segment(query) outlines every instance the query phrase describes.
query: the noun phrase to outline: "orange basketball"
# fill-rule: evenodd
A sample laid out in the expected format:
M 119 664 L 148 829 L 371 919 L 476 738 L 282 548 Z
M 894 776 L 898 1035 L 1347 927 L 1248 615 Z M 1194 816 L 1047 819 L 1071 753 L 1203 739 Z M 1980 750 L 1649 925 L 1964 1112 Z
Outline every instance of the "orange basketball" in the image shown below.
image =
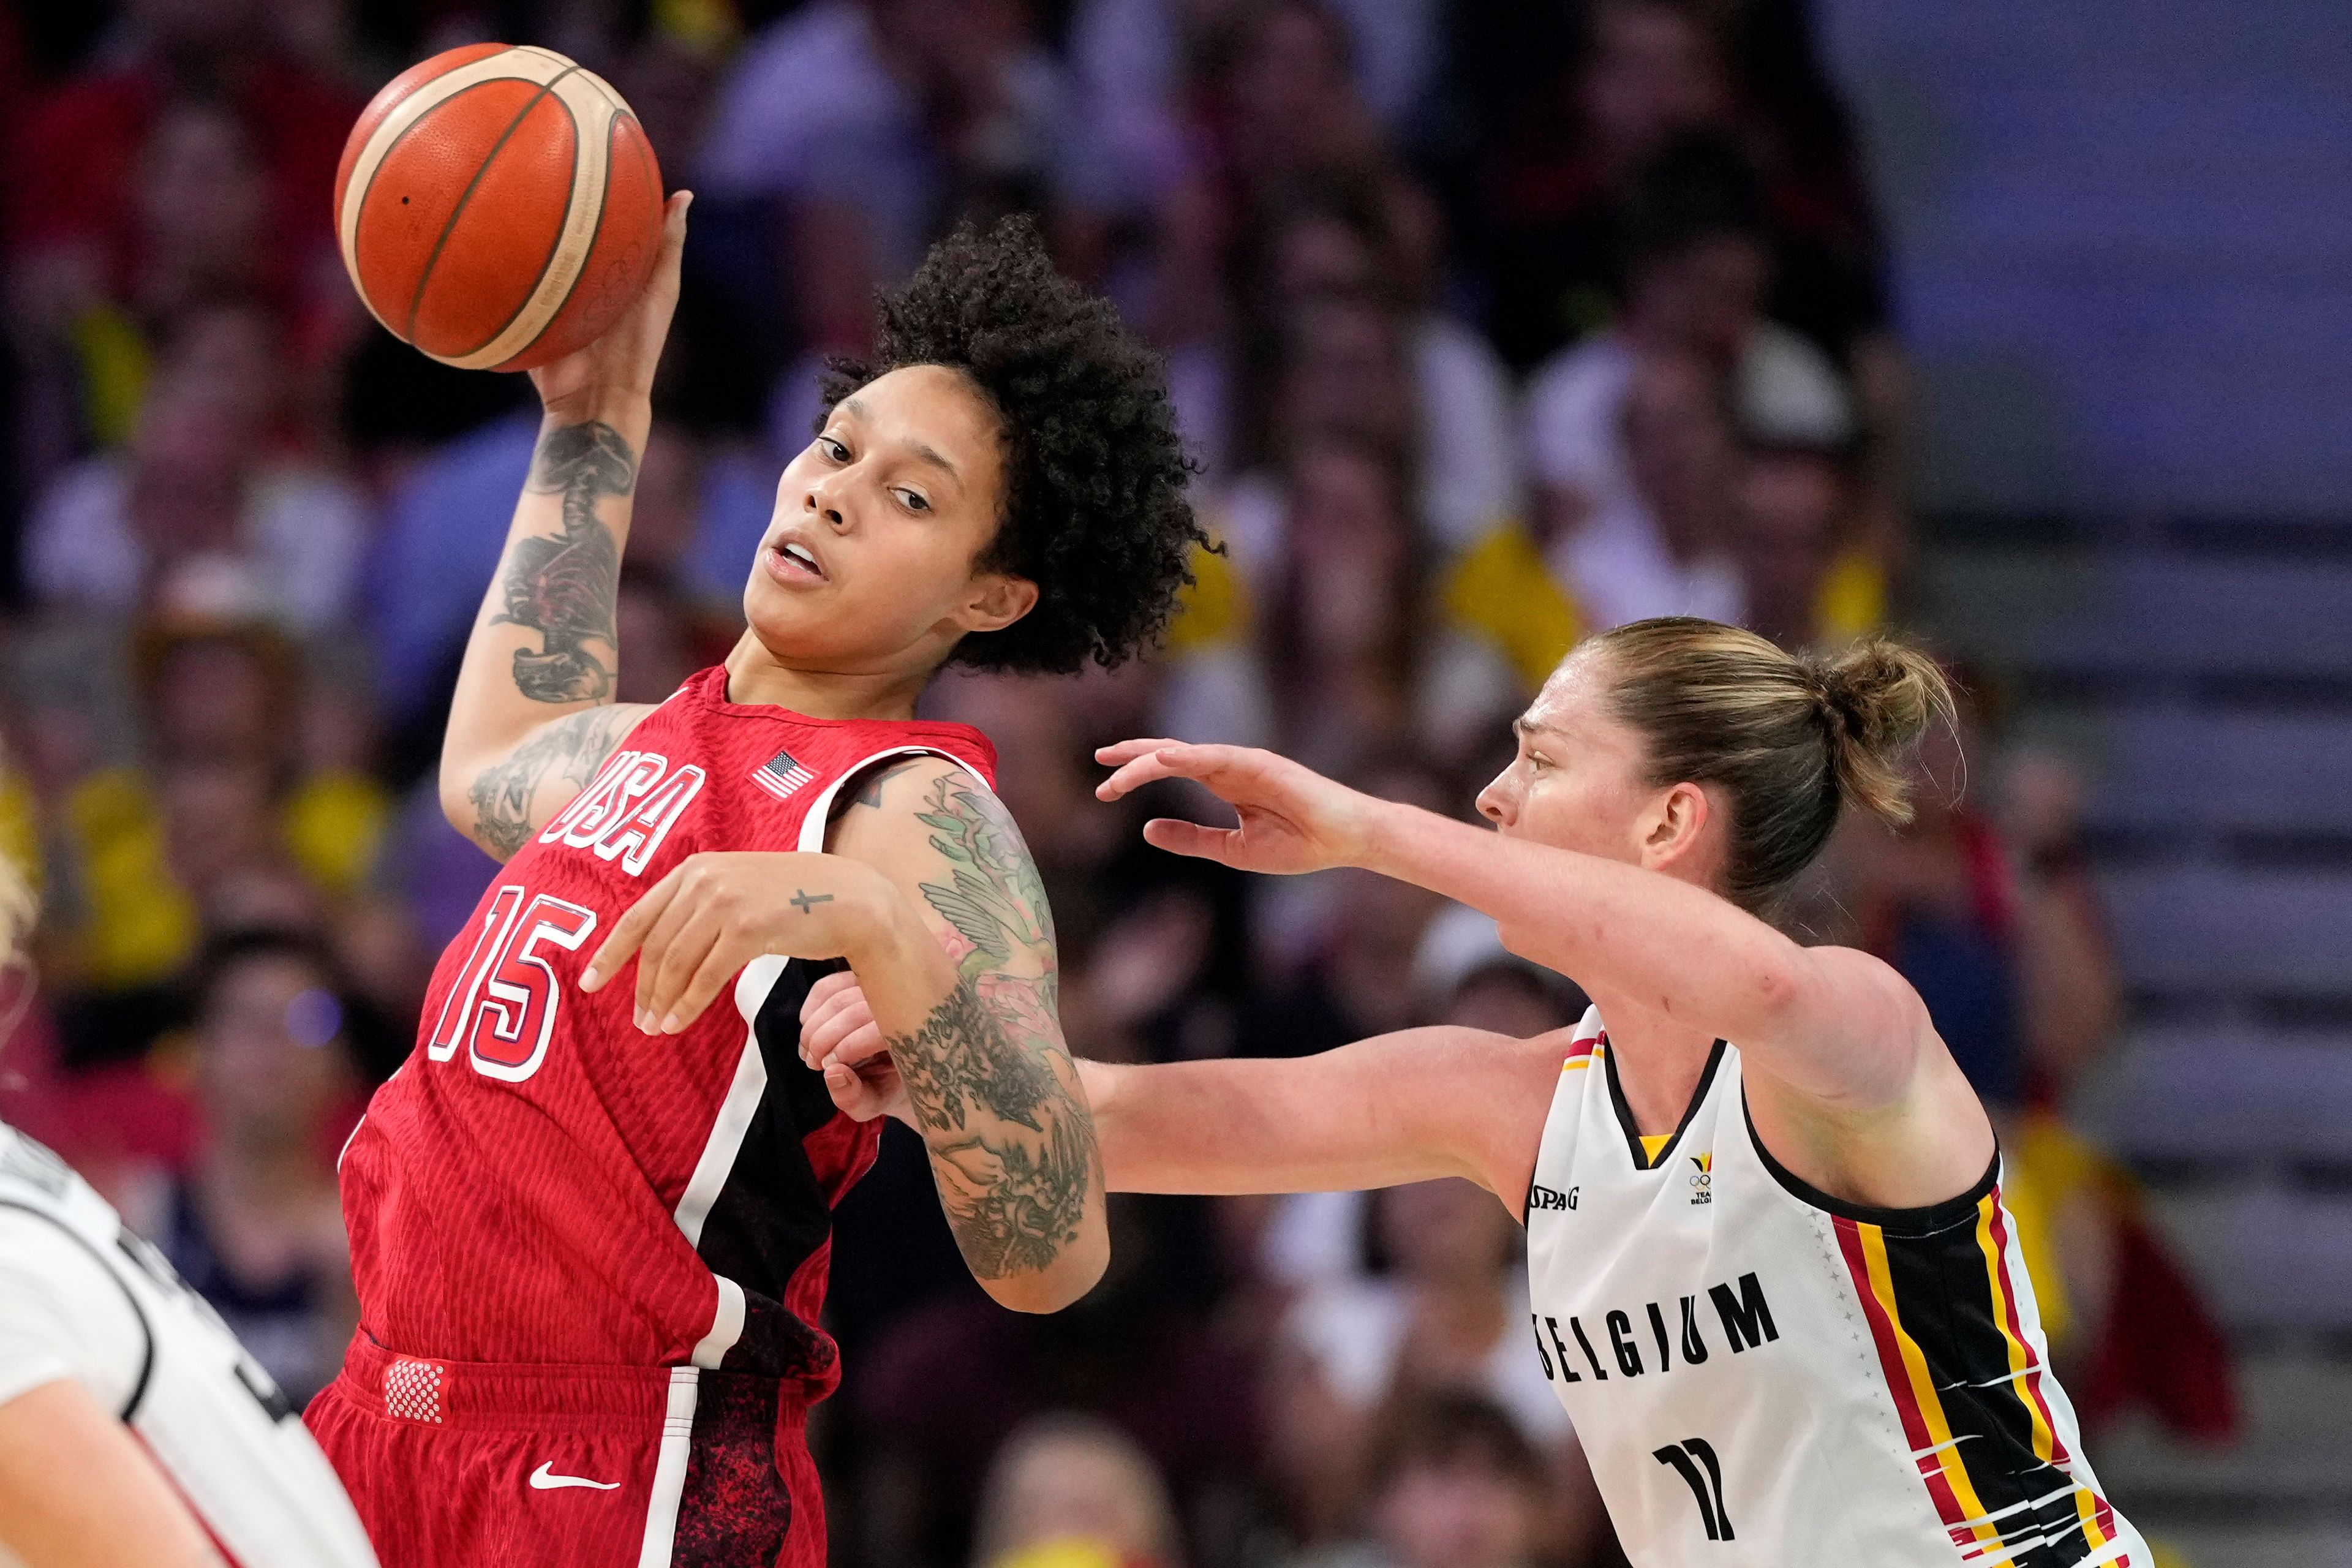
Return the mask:
M 363 301 L 388 331 L 438 361 L 462 368 L 522 370 L 557 359 L 599 336 L 646 286 L 662 237 L 663 188 L 655 155 L 635 115 L 608 83 L 564 57 L 544 48 L 479 43 L 450 50 L 414 66 L 386 85 L 357 121 L 341 156 L 335 197 L 341 258 Z

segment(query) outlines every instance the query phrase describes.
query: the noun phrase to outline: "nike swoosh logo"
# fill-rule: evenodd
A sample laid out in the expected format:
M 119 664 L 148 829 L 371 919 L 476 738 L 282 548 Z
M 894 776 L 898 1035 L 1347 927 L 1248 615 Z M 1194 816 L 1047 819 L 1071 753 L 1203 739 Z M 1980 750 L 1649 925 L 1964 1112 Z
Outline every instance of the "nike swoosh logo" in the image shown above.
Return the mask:
M 577 1477 L 551 1474 L 551 1462 L 544 1462 L 529 1476 L 529 1485 L 535 1489 L 554 1489 L 567 1488 L 585 1488 L 602 1490 L 617 1489 L 619 1483 L 604 1483 Z

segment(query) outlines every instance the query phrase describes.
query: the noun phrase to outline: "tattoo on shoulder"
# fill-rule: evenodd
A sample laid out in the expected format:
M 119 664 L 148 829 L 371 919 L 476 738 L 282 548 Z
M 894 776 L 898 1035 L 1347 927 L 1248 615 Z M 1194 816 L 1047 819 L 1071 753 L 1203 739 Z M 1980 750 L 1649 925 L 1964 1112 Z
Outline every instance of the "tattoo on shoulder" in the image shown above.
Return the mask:
M 908 757 L 876 768 L 865 775 L 854 798 L 848 804 L 852 805 L 877 809 L 880 807 L 885 789 L 889 781 L 931 759 L 921 757 Z
M 949 880 L 920 884 L 928 902 L 973 946 L 962 963 L 967 972 L 1006 965 L 1018 951 L 1037 957 L 1050 980 L 1055 967 L 1055 940 L 1048 901 L 1034 863 L 1009 812 L 992 794 L 976 785 L 967 773 L 944 772 L 932 784 L 918 819 L 931 831 L 929 846 L 950 863 Z
M 612 693 L 614 668 L 589 645 L 616 649 L 615 607 L 621 556 L 612 530 L 597 518 L 598 503 L 605 497 L 628 495 L 635 486 L 638 455 L 614 428 L 598 421 L 550 430 L 538 444 L 527 489 L 562 497 L 562 531 L 527 538 L 514 543 L 502 586 L 504 608 L 490 623 L 518 625 L 541 633 L 541 648 L 516 650 L 511 673 L 519 691 L 531 700 L 547 702 L 601 700 Z
M 551 721 L 526 740 L 503 762 L 484 770 L 476 777 L 468 795 L 477 815 L 472 837 L 502 860 L 519 850 L 536 828 L 530 811 L 541 786 L 551 780 L 568 780 L 585 787 L 639 716 L 640 710 L 607 705 Z

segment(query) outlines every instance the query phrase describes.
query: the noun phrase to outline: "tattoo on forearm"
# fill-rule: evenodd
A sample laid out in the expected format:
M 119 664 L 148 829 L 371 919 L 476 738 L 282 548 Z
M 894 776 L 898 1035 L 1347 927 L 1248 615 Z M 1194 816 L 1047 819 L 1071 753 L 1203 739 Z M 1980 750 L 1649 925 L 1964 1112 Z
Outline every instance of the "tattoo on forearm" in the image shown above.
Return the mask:
M 815 905 L 834 901 L 836 896 L 828 894 L 810 895 L 803 889 L 796 889 L 794 897 L 787 901 L 803 914 L 813 913 Z
M 926 900 L 971 946 L 961 960 L 958 984 L 914 1035 L 888 1042 L 918 1120 L 927 1131 L 942 1202 L 964 1257 L 977 1277 L 985 1279 L 1046 1269 L 1080 1234 L 1091 1194 L 1099 1190 L 1099 1158 L 1094 1129 L 1056 1019 L 1057 964 L 1053 927 L 1042 883 L 1015 826 L 999 801 L 961 774 L 945 774 L 933 782 L 918 818 L 931 830 L 929 844 L 951 867 L 947 881 L 921 884 Z
M 568 779 L 585 787 L 643 710 L 604 706 L 551 721 L 525 741 L 503 762 L 480 772 L 468 792 L 477 815 L 472 837 L 502 860 L 519 850 L 534 831 L 530 807 L 541 784 L 551 779 Z
M 888 1042 L 917 1117 L 932 1132 L 933 1167 L 945 1209 L 961 1250 L 976 1277 L 990 1279 L 1046 1269 L 1078 1236 L 1097 1162 L 1092 1119 L 1077 1094 L 1066 1056 L 1006 1026 L 1014 1014 L 966 974 L 915 1035 Z
M 546 433 L 538 445 L 527 489 L 562 496 L 562 531 L 516 541 L 503 582 L 504 608 L 489 624 L 515 624 L 541 633 L 541 648 L 516 650 L 511 668 L 516 686 L 526 698 L 549 703 L 604 700 L 614 689 L 614 668 L 589 646 L 599 642 L 617 658 L 615 624 L 620 554 L 613 531 L 597 517 L 598 503 L 605 497 L 629 495 L 636 479 L 637 456 L 614 427 L 599 422 L 561 427 Z

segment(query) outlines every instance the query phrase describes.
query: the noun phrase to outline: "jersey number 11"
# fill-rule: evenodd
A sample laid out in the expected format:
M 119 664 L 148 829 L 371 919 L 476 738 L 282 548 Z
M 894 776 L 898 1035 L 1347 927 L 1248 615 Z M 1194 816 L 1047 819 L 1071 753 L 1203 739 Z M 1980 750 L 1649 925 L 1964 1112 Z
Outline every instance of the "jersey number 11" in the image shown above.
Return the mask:
M 1706 1439 L 1695 1437 L 1654 1450 L 1654 1459 L 1676 1470 L 1689 1486 L 1699 1511 L 1708 1541 L 1732 1541 L 1735 1537 L 1723 1496 L 1721 1469 L 1715 1450 Z

